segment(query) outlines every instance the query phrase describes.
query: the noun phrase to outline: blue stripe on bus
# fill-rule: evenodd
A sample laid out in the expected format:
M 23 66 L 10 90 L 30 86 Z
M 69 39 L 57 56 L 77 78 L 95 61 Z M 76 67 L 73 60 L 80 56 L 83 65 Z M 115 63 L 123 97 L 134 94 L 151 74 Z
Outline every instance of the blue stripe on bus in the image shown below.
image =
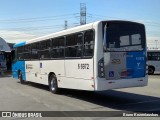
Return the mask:
M 12 66 L 12 70 L 13 78 L 19 79 L 18 78 L 18 71 L 20 70 L 22 72 L 22 76 L 23 80 L 26 80 L 25 65 L 25 61 L 15 61 L 17 62 L 13 62 Z
M 25 42 L 22 42 L 14 44 L 13 48 L 14 46 L 14 48 L 18 47 L 23 46 L 27 43 Z

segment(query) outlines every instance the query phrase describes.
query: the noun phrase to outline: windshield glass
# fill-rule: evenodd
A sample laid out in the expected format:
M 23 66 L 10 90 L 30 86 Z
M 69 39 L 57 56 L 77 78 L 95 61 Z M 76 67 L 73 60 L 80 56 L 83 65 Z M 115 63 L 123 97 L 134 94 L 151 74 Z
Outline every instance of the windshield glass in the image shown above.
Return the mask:
M 131 22 L 115 21 L 113 22 L 108 22 L 107 25 L 106 30 L 104 30 L 104 34 L 106 35 L 106 40 L 107 50 L 110 51 L 139 51 L 144 49 L 145 45 L 145 33 L 144 26 L 141 24 L 133 23 Z

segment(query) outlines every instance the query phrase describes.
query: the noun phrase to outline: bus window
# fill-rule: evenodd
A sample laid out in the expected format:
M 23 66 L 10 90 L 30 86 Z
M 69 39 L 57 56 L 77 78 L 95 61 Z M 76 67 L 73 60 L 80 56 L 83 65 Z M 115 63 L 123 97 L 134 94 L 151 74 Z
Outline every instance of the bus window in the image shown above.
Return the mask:
M 84 57 L 89 56 L 93 56 L 94 42 L 94 36 L 93 32 L 94 34 L 93 30 L 89 30 L 91 31 L 86 31 L 84 35 L 84 52 L 83 53 Z
M 18 47 L 17 50 L 17 58 L 18 60 L 22 60 L 23 58 L 24 47 L 22 46 L 20 47 Z
M 148 52 L 148 60 L 155 61 L 160 61 L 160 52 Z
M 40 42 L 40 48 L 38 52 L 38 53 L 40 57 L 40 59 L 49 59 L 50 58 L 50 54 L 51 42 L 50 40 L 48 40 Z
M 79 33 L 75 34 L 66 36 L 66 43 L 65 56 L 68 57 L 81 57 L 82 51 L 82 43 L 83 37 L 82 33 Z
M 11 61 L 16 61 L 17 60 L 16 51 L 17 50 L 12 50 L 11 53 Z
M 30 45 L 26 45 L 25 47 L 24 45 L 24 54 L 23 52 L 24 57 L 23 55 L 24 59 L 28 60 L 29 58 L 30 60 L 31 54 L 31 46 Z
M 64 37 L 62 37 L 58 38 L 52 39 L 52 44 L 50 54 L 51 54 L 51 58 L 63 58 L 64 56 Z
M 31 54 L 31 59 L 39 59 L 38 54 L 39 47 L 39 43 L 33 43 L 31 46 L 31 50 L 32 56 Z
M 109 24 L 106 32 L 107 36 L 107 47 L 109 51 L 140 51 L 144 49 L 145 45 L 145 35 L 144 26 L 142 25 L 137 25 L 137 26 L 131 23 L 128 24 L 124 23 L 114 22 L 110 24 Z

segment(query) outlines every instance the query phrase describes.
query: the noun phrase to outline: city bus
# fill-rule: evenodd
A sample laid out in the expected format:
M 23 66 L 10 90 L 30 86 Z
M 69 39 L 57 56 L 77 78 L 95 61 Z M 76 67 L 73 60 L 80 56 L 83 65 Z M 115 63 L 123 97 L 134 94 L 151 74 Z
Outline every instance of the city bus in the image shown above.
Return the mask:
M 160 73 L 160 50 L 149 50 L 148 49 L 147 54 L 148 62 L 147 60 L 148 67 L 148 74 Z
M 131 87 L 146 86 L 148 82 L 146 71 L 146 44 L 145 29 L 144 25 L 136 22 L 115 20 L 111 20 L 109 21 L 98 21 L 84 25 L 72 28 L 41 37 L 24 42 L 21 42 L 14 45 L 15 53 L 15 57 L 12 66 L 13 78 L 19 79 L 21 83 L 28 81 L 48 85 L 51 92 L 56 94 L 59 88 L 65 88 L 82 90 L 95 91 L 102 91 L 112 89 Z

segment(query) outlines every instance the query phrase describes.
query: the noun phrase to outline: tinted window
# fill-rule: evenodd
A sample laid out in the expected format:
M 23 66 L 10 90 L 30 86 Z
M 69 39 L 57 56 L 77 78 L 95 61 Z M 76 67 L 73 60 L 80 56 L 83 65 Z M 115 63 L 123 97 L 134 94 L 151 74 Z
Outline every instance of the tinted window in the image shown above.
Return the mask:
M 66 46 L 72 46 L 76 45 L 75 40 L 75 35 L 69 35 L 67 36 L 66 37 Z
M 64 37 L 59 37 L 61 38 L 56 38 L 52 39 L 52 48 L 59 48 L 64 47 Z
M 38 52 L 39 54 L 40 59 L 49 59 L 50 57 L 50 49 L 44 49 L 46 50 L 41 50 Z
M 65 56 L 68 57 L 81 57 L 82 55 L 82 45 L 83 37 L 82 33 L 76 33 L 78 34 L 74 34 L 66 36 L 66 43 Z
M 31 46 L 29 45 L 25 45 L 24 48 L 24 52 L 30 52 L 31 50 Z
M 40 42 L 40 48 L 38 52 L 38 54 L 41 60 L 42 59 L 49 59 L 50 57 L 51 41 L 52 40 L 48 40 Z
M 50 53 L 52 59 L 53 58 L 60 58 L 64 57 L 64 37 L 58 37 L 60 38 L 56 38 L 52 39 L 52 45 Z
M 19 60 L 23 60 L 24 58 L 23 57 L 23 53 L 18 53 L 17 56 L 18 61 Z
M 49 49 L 51 46 L 51 41 L 49 40 L 44 41 L 40 42 L 40 50 Z
M 39 47 L 39 43 L 35 43 L 31 44 L 31 50 L 32 56 L 31 54 L 31 59 L 39 59 L 38 54 Z
M 107 46 L 108 50 L 113 51 L 135 51 L 143 50 L 143 49 L 145 46 L 145 33 L 144 26 L 141 24 L 126 22 L 120 22 L 116 21 L 114 22 L 108 22 L 107 25 L 106 31 L 104 30 L 104 35 L 106 36 Z M 104 25 L 103 28 L 104 29 Z
M 23 59 L 27 59 L 25 60 L 31 59 L 31 53 L 29 52 L 25 53 L 23 53 Z
M 17 50 L 18 53 L 23 53 L 24 51 L 24 47 L 22 46 L 20 47 L 18 47 Z
M 156 61 L 160 61 L 160 52 L 149 52 L 147 53 L 148 59 L 149 60 L 150 60 L 153 61 L 151 60 Z
M 31 46 L 29 45 L 25 45 L 24 48 L 23 58 L 26 59 L 26 60 L 31 58 Z
M 84 57 L 89 56 L 93 56 L 94 44 L 94 34 L 93 30 L 89 30 L 91 31 L 86 31 L 84 35 L 84 52 L 83 53 Z
M 23 60 L 23 56 L 24 48 L 23 46 L 19 47 L 17 49 L 17 59 L 19 60 Z

